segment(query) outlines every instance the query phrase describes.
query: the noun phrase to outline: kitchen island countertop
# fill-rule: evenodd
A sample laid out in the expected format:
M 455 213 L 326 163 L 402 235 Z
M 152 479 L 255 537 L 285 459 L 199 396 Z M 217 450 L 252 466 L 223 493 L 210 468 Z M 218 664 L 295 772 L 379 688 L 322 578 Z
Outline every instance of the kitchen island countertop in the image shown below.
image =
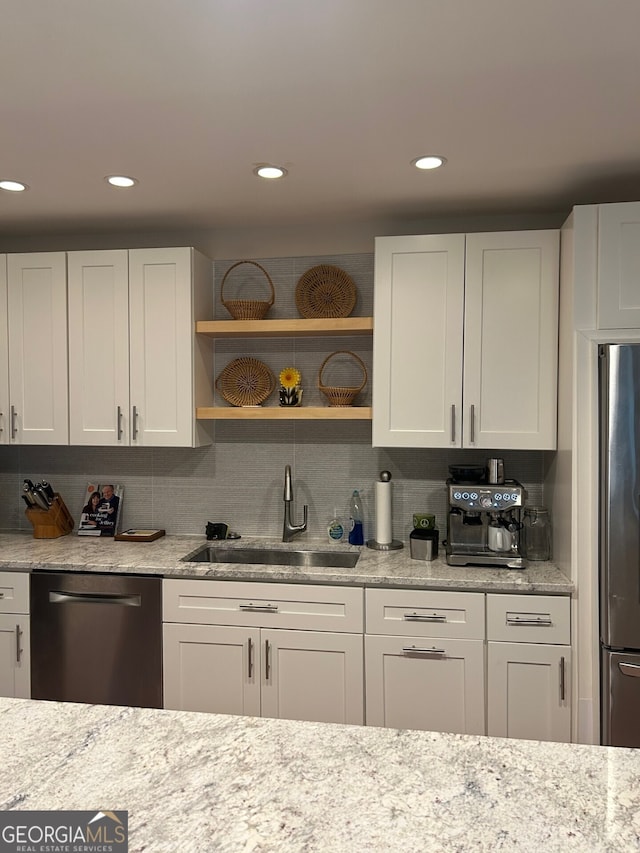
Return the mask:
M 408 545 L 401 550 L 385 552 L 350 545 L 333 545 L 324 541 L 302 539 L 286 544 L 274 539 L 250 537 L 213 543 L 225 548 L 267 547 L 285 550 L 311 549 L 361 552 L 355 569 L 334 568 L 185 562 L 180 559 L 207 542 L 203 536 L 167 536 L 151 542 L 132 543 L 103 538 L 80 537 L 74 534 L 54 539 L 35 539 L 28 533 L 0 533 L 0 569 L 31 571 L 35 569 L 153 574 L 169 577 L 350 585 L 497 592 L 568 594 L 573 591 L 573 584 L 553 562 L 529 563 L 527 568 L 518 570 L 484 567 L 455 567 L 447 565 L 444 555 L 431 562 L 411 559 Z
M 394 849 L 409 853 L 504 850 L 589 853 L 639 850 L 640 844 L 640 751 L 636 750 L 232 716 L 6 699 L 0 699 L 1 741 L 0 810 L 128 810 L 130 852 L 255 853 L 388 853 Z

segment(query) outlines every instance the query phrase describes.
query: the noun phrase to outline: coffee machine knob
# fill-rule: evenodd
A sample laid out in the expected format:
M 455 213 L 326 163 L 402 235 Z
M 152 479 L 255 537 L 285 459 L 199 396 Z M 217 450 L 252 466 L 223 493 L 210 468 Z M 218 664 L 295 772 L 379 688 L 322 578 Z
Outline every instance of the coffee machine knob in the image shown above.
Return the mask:
M 487 495 L 485 495 L 480 498 L 480 505 L 484 508 L 488 508 L 492 506 L 492 500 L 491 496 Z

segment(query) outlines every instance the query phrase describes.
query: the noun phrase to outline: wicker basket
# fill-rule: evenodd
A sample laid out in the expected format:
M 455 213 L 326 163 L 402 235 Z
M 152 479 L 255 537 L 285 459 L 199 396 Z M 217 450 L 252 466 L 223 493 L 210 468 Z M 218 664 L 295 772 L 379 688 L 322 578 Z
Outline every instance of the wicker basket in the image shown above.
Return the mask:
M 367 373 L 365 365 L 361 358 L 352 351 L 337 351 L 327 356 L 321 366 L 318 377 L 318 388 L 326 396 L 330 407 L 348 407 L 353 405 L 355 399 L 359 393 L 364 387 L 367 381 Z M 363 378 L 361 384 L 356 387 L 334 386 L 325 386 L 322 381 L 323 376 L 323 372 L 328 362 L 337 355 L 346 355 L 351 357 L 357 362 L 361 369 L 363 374 Z
M 235 320 L 263 319 L 273 304 L 275 299 L 275 292 L 273 283 L 268 273 L 261 265 L 254 261 L 247 260 L 234 263 L 227 271 L 222 279 L 220 297 L 223 305 Z M 271 292 L 271 297 L 269 301 L 249 300 L 224 300 L 224 288 L 226 280 L 230 273 L 236 268 L 243 264 L 251 264 L 259 269 L 265 276 L 269 284 Z
M 248 357 L 241 357 L 229 363 L 221 372 L 215 381 L 215 387 L 226 402 L 236 407 L 261 405 L 268 398 L 275 388 L 275 378 L 269 367 L 262 362 Z
M 295 296 L 296 305 L 301 316 L 305 318 L 335 318 L 348 317 L 355 306 L 357 295 L 356 285 L 348 274 L 340 268 L 330 265 L 319 265 L 308 270 L 301 276 L 296 287 Z

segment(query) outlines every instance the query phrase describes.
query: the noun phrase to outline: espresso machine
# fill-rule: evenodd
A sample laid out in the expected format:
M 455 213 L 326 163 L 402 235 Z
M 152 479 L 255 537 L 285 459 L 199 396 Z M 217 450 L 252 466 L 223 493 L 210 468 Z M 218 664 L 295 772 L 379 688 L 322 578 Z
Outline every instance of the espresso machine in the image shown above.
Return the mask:
M 447 538 L 446 552 L 448 564 L 458 566 L 471 565 L 513 568 L 525 568 L 521 544 L 521 512 L 526 499 L 526 489 L 515 480 L 505 480 L 503 476 L 498 477 L 503 482 L 497 483 L 487 482 L 487 469 L 483 466 L 450 466 L 451 477 L 447 480 L 448 505 Z

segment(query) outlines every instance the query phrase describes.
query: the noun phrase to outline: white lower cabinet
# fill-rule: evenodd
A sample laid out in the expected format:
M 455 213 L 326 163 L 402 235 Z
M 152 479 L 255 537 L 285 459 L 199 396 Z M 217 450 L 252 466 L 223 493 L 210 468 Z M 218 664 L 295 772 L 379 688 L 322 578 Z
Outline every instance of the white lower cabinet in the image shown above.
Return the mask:
M 366 590 L 365 668 L 366 672 L 366 720 L 368 725 L 473 734 L 485 734 L 484 599 L 484 594 L 415 590 Z
M 568 597 L 490 595 L 487 599 L 488 662 L 487 702 L 488 716 L 488 735 L 547 741 L 571 742 L 571 661 L 570 634 L 570 601 Z
M 164 704 L 166 708 L 316 721 L 360 724 L 364 722 L 363 685 L 362 590 L 349 588 L 194 580 L 166 580 L 164 588 Z M 311 628 L 317 623 L 319 630 L 302 630 L 301 625 Z M 340 631 L 322 630 L 334 626 Z
M 30 638 L 29 615 L 29 577 L 28 573 L 0 572 L 0 696 L 20 698 L 30 698 L 31 693 L 30 678 Z
M 367 635 L 365 640 L 367 725 L 472 734 L 485 734 L 484 698 L 484 642 L 480 640 L 444 640 L 434 637 L 381 637 Z

